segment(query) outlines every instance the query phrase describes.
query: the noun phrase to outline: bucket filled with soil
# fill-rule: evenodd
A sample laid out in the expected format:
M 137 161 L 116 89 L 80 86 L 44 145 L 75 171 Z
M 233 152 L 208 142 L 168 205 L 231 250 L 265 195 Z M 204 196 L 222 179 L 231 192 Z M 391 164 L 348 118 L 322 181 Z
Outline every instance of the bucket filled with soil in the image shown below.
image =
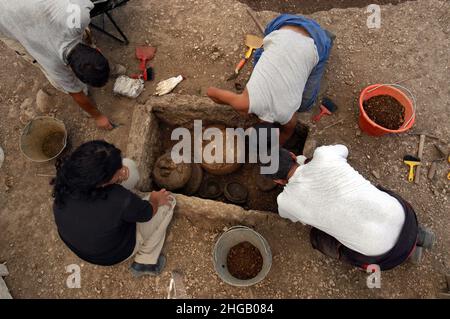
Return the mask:
M 28 123 L 23 130 L 20 141 L 20 147 L 23 154 L 32 161 L 37 162 L 46 162 L 56 158 L 63 152 L 67 145 L 67 133 L 66 128 L 63 122 L 57 119 L 51 117 L 47 117 L 37 117 Z
M 263 280 L 267 275 L 270 270 L 272 262 L 272 256 L 270 248 L 266 240 L 260 234 L 249 228 L 244 226 L 234 226 L 220 236 L 214 248 L 213 258 L 215 270 L 223 281 L 231 285 L 241 287 L 246 287 L 251 286 Z
M 359 104 L 360 113 L 359 118 L 359 125 L 361 130 L 372 136 L 379 136 L 391 133 L 401 133 L 407 131 L 413 126 L 415 119 L 415 107 L 414 98 L 408 89 L 398 85 L 392 85 L 376 84 L 365 88 L 360 95 Z M 401 90 L 403 89 L 411 95 L 412 100 Z

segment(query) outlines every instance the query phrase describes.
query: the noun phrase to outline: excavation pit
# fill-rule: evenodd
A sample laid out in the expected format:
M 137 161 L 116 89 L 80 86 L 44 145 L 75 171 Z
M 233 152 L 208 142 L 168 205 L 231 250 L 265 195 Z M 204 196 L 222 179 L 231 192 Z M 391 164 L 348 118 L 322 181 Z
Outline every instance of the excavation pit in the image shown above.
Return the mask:
M 144 105 L 137 108 L 133 116 L 133 123 L 127 155 L 136 160 L 143 176 L 138 190 L 147 191 L 160 188 L 160 183 L 156 183 L 154 179 L 154 169 L 159 157 L 171 151 L 173 147 L 181 140 L 171 140 L 172 132 L 178 128 L 183 128 L 189 131 L 192 141 L 192 147 L 194 147 L 194 120 L 202 120 L 202 128 L 214 126 L 220 128 L 241 128 L 245 130 L 259 122 L 255 117 L 243 118 L 229 107 L 218 105 L 206 98 L 181 95 L 171 95 L 164 97 L 152 98 Z M 173 192 L 189 196 L 196 197 L 200 200 L 213 200 L 228 204 L 238 205 L 244 209 L 277 213 L 277 197 L 282 190 L 282 186 L 276 186 L 270 181 L 261 179 L 259 165 L 248 162 L 248 146 L 245 150 L 247 160 L 243 164 L 236 167 L 231 167 L 228 174 L 228 168 L 224 167 L 225 174 L 211 168 L 211 166 L 203 165 L 202 174 L 195 174 L 195 179 L 201 178 L 201 182 L 196 180 L 191 183 L 197 185 L 197 191 L 193 191 L 192 187 L 178 188 Z M 304 126 L 298 126 L 293 138 L 287 143 L 288 148 L 296 154 L 301 154 L 308 132 Z M 245 194 L 232 194 L 226 189 L 226 185 L 232 185 L 234 190 L 241 189 Z
M 199 190 L 193 194 L 187 193 L 182 189 L 178 190 L 179 193 L 190 196 L 196 196 L 205 199 L 211 199 L 231 204 L 235 204 L 240 206 L 247 210 L 251 209 L 264 211 L 277 212 L 276 198 L 281 191 L 281 187 L 276 187 L 268 191 L 261 191 L 257 185 L 257 181 L 260 169 L 257 164 L 248 163 L 244 163 L 233 172 L 220 175 L 209 172 L 203 168 L 203 174 L 202 185 Z M 165 153 L 170 152 L 172 148 L 179 141 L 171 141 L 171 132 L 177 127 L 173 126 L 169 126 L 164 123 L 160 123 L 161 137 L 161 143 L 162 145 L 160 153 L 161 155 Z M 247 189 L 247 195 L 245 199 L 239 198 L 239 194 L 234 194 L 238 200 L 232 200 L 233 196 L 226 196 L 230 193 L 225 192 L 226 185 L 230 183 L 236 183 L 241 185 Z M 158 184 L 153 184 L 152 187 L 156 188 Z M 189 130 L 192 134 L 193 130 Z

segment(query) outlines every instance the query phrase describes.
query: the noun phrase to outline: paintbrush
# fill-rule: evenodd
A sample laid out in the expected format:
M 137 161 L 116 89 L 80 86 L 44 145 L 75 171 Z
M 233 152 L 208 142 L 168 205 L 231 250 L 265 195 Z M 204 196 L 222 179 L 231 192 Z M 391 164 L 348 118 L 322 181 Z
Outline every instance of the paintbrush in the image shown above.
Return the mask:
M 332 101 L 328 98 L 323 98 L 320 107 L 320 113 L 312 118 L 314 122 L 318 122 L 324 115 L 330 115 L 336 111 L 337 109 L 337 105 Z

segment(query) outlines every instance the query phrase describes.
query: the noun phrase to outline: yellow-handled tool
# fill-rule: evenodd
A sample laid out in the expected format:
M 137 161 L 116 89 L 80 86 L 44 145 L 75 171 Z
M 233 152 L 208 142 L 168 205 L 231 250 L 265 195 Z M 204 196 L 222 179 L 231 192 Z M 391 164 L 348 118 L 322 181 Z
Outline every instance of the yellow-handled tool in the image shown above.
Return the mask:
M 449 164 L 450 162 L 450 155 L 448 155 L 447 160 Z M 448 172 L 447 179 L 450 180 L 450 172 Z
M 450 162 L 450 154 L 448 153 L 448 149 L 446 150 L 444 150 L 444 148 L 437 144 L 434 144 L 434 145 L 438 151 L 442 156 L 442 158 L 438 159 L 438 161 L 442 159 L 446 159 L 449 164 Z M 450 180 L 450 172 L 448 172 L 447 177 L 448 180 Z
M 227 79 L 228 81 L 236 79 L 239 74 L 240 70 L 243 68 L 246 63 L 250 58 L 254 50 L 259 48 L 262 47 L 263 43 L 263 39 L 257 36 L 253 35 L 246 35 L 245 42 L 245 43 L 248 48 L 244 56 L 238 64 L 235 69 L 234 73 Z
M 409 166 L 408 180 L 410 183 L 414 182 L 415 174 L 415 167 L 419 165 L 420 165 L 420 159 L 416 157 L 410 155 L 406 155 L 403 160 L 405 161 L 403 162 Z
M 449 164 L 450 162 L 450 155 L 448 155 L 447 160 Z M 447 179 L 450 180 L 450 172 L 448 172 Z

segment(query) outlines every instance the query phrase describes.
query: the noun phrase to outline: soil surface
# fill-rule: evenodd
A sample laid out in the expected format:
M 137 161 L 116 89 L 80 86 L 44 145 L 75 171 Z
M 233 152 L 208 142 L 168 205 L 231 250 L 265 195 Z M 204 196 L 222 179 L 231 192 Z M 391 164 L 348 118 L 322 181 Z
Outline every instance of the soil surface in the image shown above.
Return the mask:
M 263 10 L 274 11 L 282 13 L 294 13 L 310 14 L 319 11 L 329 10 L 333 8 L 365 7 L 371 4 L 399 4 L 408 0 L 282 0 L 278 1 L 270 0 L 238 0 L 241 2 L 246 4 L 253 9 L 259 11 Z
M 42 150 L 43 154 L 49 158 L 53 158 L 55 156 L 61 151 L 64 146 L 64 140 L 65 134 L 60 132 L 54 132 L 56 133 L 49 134 L 44 140 L 42 146 Z
M 349 163 L 374 184 L 380 184 L 398 193 L 413 205 L 420 223 L 435 232 L 438 241 L 433 249 L 424 253 L 423 263 L 416 265 L 406 264 L 382 274 L 382 289 L 369 289 L 366 284 L 367 274 L 321 255 L 310 247 L 308 227 L 288 220 L 258 224 L 253 227 L 267 239 L 273 254 L 273 265 L 266 279 L 248 290 L 224 284 L 214 271 L 211 253 L 217 239 L 230 224 L 194 223 L 185 218 L 176 217 L 170 227 L 164 250 L 167 260 L 166 268 L 159 277 L 134 278 L 129 271 L 130 261 L 111 267 L 102 267 L 89 264 L 76 257 L 59 239 L 53 219 L 50 178 L 38 177 L 36 173 L 54 174 L 53 163 L 35 164 L 20 155 L 19 143 L 20 133 L 30 116 L 51 114 L 64 121 L 74 147 L 93 139 L 105 139 L 126 152 L 131 115 L 136 104 L 144 103 L 154 91 L 157 82 L 179 74 L 187 77 L 173 92 L 183 94 L 204 95 L 210 85 L 234 90 L 234 83 L 225 81 L 246 49 L 243 43 L 245 34 L 260 34 L 246 12 L 246 6 L 234 0 L 206 0 L 184 1 L 134 0 L 114 11 L 113 16 L 132 42 L 126 47 L 93 30 L 97 44 L 112 63 L 124 64 L 130 74 L 138 72 L 139 64 L 135 57 L 135 46 L 145 43 L 159 48 L 150 64 L 155 68 L 155 81 L 146 82 L 145 92 L 136 100 L 112 96 L 113 79 L 102 89 L 92 89 L 92 97 L 115 124 L 124 124 L 111 132 L 98 131 L 91 119 L 85 117 L 70 97 L 53 91 L 38 68 L 31 68 L 1 43 L 0 45 L 0 144 L 5 153 L 5 161 L 0 170 L 0 261 L 7 264 L 10 274 L 5 280 L 14 298 L 166 298 L 171 270 L 181 270 L 188 297 L 200 298 L 435 298 L 446 286 L 444 274 L 450 271 L 450 233 L 448 163 L 440 162 L 435 180 L 422 179 L 421 185 L 411 184 L 406 181 L 408 170 L 402 161 L 404 154 L 417 154 L 418 136 L 404 134 L 373 138 L 364 134 L 357 126 L 359 93 L 370 84 L 403 82 L 415 95 L 417 100 L 417 119 L 414 130 L 427 132 L 448 143 L 450 132 L 450 93 L 448 89 L 450 57 L 450 2 L 438 0 L 421 0 L 382 6 L 382 24 L 379 30 L 367 29 L 365 8 L 333 9 L 309 15 L 337 36 L 326 72 L 323 92 L 340 106 L 339 111 L 315 124 L 311 122 L 312 115 L 319 113 L 316 106 L 311 113 L 299 114 L 302 121 L 310 124 L 309 138 L 315 139 L 318 145 L 342 143 L 349 147 Z M 55 104 L 48 114 L 39 114 L 35 104 L 36 95 L 40 88 L 51 94 Z M 433 160 L 440 157 L 433 145 L 437 141 L 427 138 L 422 161 L 423 176 Z M 68 289 L 66 267 L 73 264 L 81 267 L 81 289 Z M 258 16 L 265 24 L 276 16 L 278 12 L 258 12 Z M 252 69 L 252 64 L 247 62 L 238 81 L 244 83 Z M 267 1 L 275 11 L 284 1 Z M 310 1 L 318 5 L 329 1 Z
M 249 242 L 242 242 L 232 247 L 229 252 L 227 256 L 227 268 L 231 275 L 238 279 L 243 280 L 248 280 L 253 278 L 257 276 L 261 270 L 263 265 L 263 259 L 261 254 L 259 250 Z
M 392 130 L 396 130 L 400 128 L 404 123 L 405 119 L 405 108 L 394 98 L 390 96 L 386 95 L 378 95 L 380 96 L 375 96 L 363 102 L 364 110 L 370 119 L 379 125 L 388 129 Z

